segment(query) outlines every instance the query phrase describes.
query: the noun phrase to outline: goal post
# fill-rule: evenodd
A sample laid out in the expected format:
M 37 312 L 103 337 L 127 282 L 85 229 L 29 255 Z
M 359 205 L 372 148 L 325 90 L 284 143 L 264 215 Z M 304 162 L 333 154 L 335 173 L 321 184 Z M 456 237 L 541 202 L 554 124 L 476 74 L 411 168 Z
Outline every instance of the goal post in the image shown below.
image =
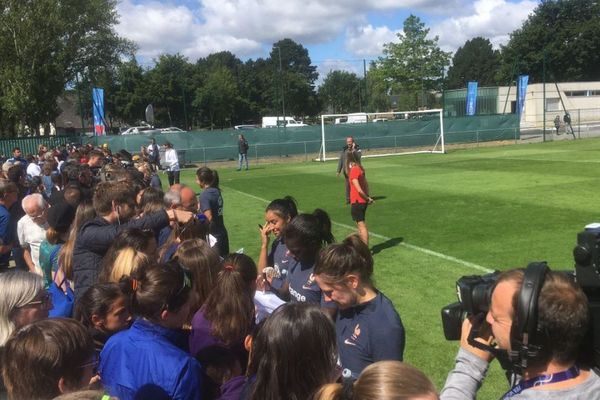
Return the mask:
M 441 154 L 445 153 L 443 109 L 432 109 L 430 110 L 369 113 L 333 114 L 325 114 L 321 116 L 321 146 L 317 160 L 324 161 L 337 159 L 347 137 L 352 135 L 362 150 L 362 157 L 379 157 L 383 156 L 424 153 Z

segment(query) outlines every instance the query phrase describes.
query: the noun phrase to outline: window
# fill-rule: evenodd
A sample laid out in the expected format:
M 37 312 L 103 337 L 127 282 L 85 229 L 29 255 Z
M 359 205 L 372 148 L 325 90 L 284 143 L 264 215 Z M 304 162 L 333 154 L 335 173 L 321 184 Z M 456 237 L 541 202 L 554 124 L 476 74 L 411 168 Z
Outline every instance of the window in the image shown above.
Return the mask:
M 559 111 L 560 109 L 560 99 L 558 98 L 546 98 L 546 111 Z

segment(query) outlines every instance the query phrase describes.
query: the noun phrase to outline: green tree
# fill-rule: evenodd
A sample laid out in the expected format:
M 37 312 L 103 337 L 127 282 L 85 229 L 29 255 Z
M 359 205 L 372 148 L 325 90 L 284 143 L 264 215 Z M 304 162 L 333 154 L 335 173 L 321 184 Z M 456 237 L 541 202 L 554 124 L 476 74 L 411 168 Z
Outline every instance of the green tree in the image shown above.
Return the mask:
M 499 77 L 504 81 L 512 80 L 517 72 L 529 74 L 531 82 L 542 82 L 544 51 L 546 52 L 546 67 L 548 74 L 547 79 L 559 81 L 600 81 L 600 3 L 596 1 L 582 0 L 547 0 L 540 3 L 521 28 L 511 33 L 509 42 L 502 50 L 502 69 Z
M 318 74 L 310 59 L 306 48 L 290 39 L 283 39 L 274 44 L 269 58 L 273 73 L 273 78 L 271 91 L 278 94 L 269 97 L 278 101 L 270 105 L 271 111 L 276 113 L 285 107 L 286 114 L 296 116 L 315 115 L 320 110 L 315 88 L 315 82 L 318 78 Z
M 145 97 L 153 104 L 155 113 L 155 124 L 158 126 L 179 126 L 187 129 L 189 121 L 187 117 L 187 109 L 193 100 L 194 92 L 192 84 L 193 66 L 188 62 L 187 58 L 179 54 L 172 55 L 161 55 L 156 61 L 156 65 L 146 73 L 145 80 Z
M 390 97 L 388 93 L 390 91 L 388 83 L 385 78 L 382 69 L 377 67 L 376 62 L 371 62 L 369 70 L 367 74 L 367 97 L 368 101 L 367 108 L 369 112 L 374 112 L 387 111 L 391 110 L 391 104 Z
M 213 68 L 206 78 L 204 85 L 196 89 L 193 105 L 196 109 L 200 109 L 208 115 L 210 123 L 211 131 L 215 126 L 222 127 L 230 127 L 233 117 L 235 106 L 239 95 L 237 83 L 233 75 L 230 70 L 223 66 L 218 66 Z
M 494 50 L 491 43 L 487 38 L 477 37 L 465 42 L 455 53 L 452 61 L 452 65 L 449 69 L 445 85 L 447 89 L 465 88 L 468 81 L 477 81 L 480 87 L 496 85 L 496 76 L 498 71 L 500 56 L 498 51 Z
M 427 38 L 429 31 L 417 16 L 411 15 L 404 21 L 403 32 L 397 34 L 399 42 L 391 42 L 384 45 L 384 56 L 379 58 L 376 67 L 381 69 L 381 77 L 388 83 L 388 87 L 393 94 L 407 95 L 405 106 L 413 107 L 426 105 L 425 98 L 428 92 L 441 89 L 443 69 L 449 64 L 450 53 L 442 51 L 438 46 L 438 36 L 431 39 Z
M 354 73 L 337 70 L 329 72 L 319 89 L 318 93 L 322 106 L 332 113 L 349 113 L 358 111 L 360 107 L 360 98 L 362 81 Z
M 53 121 L 58 114 L 56 100 L 64 91 L 67 85 L 74 82 L 76 75 L 91 75 L 116 63 L 121 55 L 133 52 L 133 45 L 119 37 L 113 29 L 117 21 L 116 0 L 4 0 L 1 4 L 2 19 L 0 27 L 0 128 L 5 134 L 12 135 L 24 132 L 24 127 L 37 128 L 38 124 Z

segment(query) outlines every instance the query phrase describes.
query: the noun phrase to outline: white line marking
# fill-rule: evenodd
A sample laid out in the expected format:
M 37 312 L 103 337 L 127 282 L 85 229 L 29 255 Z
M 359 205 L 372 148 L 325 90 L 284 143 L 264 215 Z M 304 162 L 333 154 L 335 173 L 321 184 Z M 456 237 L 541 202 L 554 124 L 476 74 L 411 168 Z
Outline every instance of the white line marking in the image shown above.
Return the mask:
M 491 273 L 493 270 L 474 263 L 469 262 L 458 258 L 441 253 L 431 250 L 407 243 L 403 241 L 398 244 L 398 245 L 406 247 L 412 250 L 449 261 L 474 269 L 486 273 Z M 266 199 L 244 192 L 228 187 L 227 189 L 267 204 L 271 202 Z M 332 221 L 332 224 L 342 227 L 351 231 L 355 231 L 355 227 L 334 221 Z M 369 235 L 388 241 L 392 239 L 389 237 L 369 231 Z

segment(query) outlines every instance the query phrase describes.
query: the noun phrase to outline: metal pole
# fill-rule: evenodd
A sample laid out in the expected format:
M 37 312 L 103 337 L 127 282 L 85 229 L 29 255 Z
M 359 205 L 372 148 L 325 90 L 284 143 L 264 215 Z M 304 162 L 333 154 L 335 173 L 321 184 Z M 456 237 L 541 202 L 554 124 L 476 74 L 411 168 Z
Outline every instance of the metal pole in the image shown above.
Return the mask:
M 547 141 L 546 140 L 546 86 L 545 88 L 546 80 L 546 49 L 544 49 L 543 56 L 543 72 L 542 70 L 543 78 L 543 142 Z
M 326 155 L 325 136 L 324 120 L 324 116 L 322 114 L 321 118 L 322 136 L 322 161 L 325 162 Z
M 286 118 L 285 109 L 284 92 L 284 88 L 282 70 L 282 66 L 281 51 L 279 46 L 277 46 L 279 57 L 279 73 L 280 77 L 281 95 L 282 110 L 284 121 L 284 126 L 286 125 L 286 121 L 285 116 Z

